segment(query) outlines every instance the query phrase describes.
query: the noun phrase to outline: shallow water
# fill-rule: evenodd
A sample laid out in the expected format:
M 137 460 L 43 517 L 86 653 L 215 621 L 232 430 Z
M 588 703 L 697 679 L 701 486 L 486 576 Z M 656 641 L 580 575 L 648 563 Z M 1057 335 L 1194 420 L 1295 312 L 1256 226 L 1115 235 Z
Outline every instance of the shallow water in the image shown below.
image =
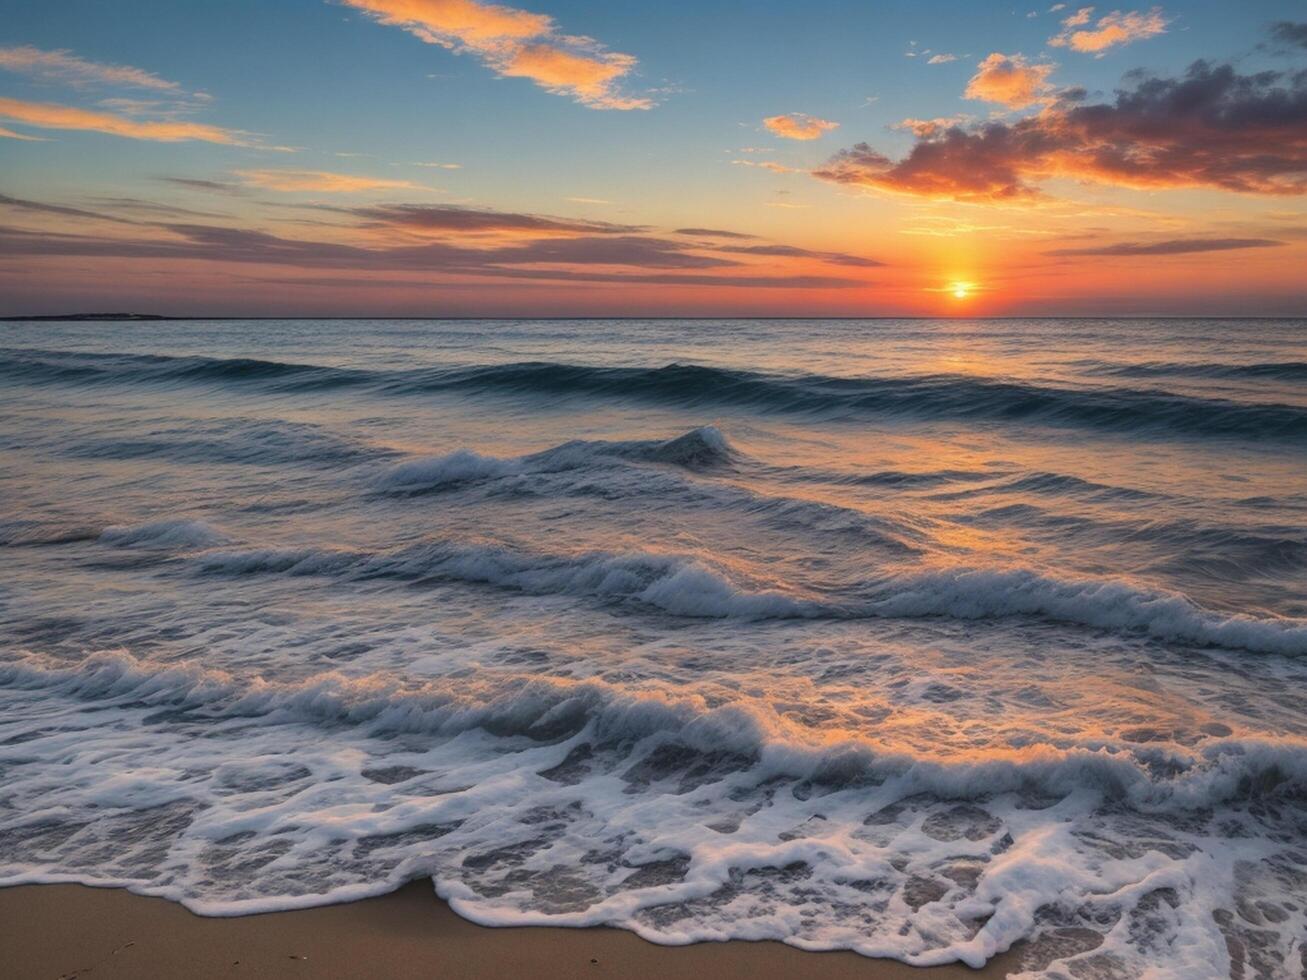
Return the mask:
M 982 961 L 1021 939 L 1035 976 L 1307 976 L 1307 321 L 566 321 L 562 322 L 269 321 L 9 324 L 0 338 L 0 881 L 118 882 L 216 914 L 308 905 L 372 894 L 427 875 L 462 914 L 487 923 L 619 924 L 661 942 L 762 936 L 925 963 Z

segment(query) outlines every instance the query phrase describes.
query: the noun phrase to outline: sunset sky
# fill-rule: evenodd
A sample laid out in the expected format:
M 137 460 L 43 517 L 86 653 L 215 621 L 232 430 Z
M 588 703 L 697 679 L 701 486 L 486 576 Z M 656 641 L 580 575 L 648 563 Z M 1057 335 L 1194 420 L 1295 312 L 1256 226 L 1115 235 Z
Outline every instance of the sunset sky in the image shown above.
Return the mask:
M 0 4 L 0 315 L 124 310 L 191 315 L 738 315 L 1307 314 L 1307 6 L 1299 0 L 1170 0 L 1162 6 L 1014 5 L 962 0 L 604 3 L 546 0 L 499 5 L 468 0 L 143 0 Z

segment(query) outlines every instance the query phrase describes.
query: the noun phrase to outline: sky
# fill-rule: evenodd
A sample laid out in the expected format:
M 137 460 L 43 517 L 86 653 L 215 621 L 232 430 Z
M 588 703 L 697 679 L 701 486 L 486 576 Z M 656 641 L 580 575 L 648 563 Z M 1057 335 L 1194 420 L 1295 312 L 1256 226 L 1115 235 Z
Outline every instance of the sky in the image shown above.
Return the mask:
M 969 0 L 663 0 L 659 3 L 532 0 L 500 5 L 476 0 L 64 0 L 50 4 L 0 0 L 0 315 L 125 311 L 198 316 L 735 316 L 1307 315 L 1307 5 L 1300 0 L 1170 0 L 1162 5 L 1006 4 Z

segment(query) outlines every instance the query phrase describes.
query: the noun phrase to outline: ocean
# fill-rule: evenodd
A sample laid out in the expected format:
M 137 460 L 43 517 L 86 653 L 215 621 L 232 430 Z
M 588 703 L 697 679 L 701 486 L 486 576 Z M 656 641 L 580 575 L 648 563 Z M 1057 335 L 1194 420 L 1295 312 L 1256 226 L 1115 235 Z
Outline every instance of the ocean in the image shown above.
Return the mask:
M 981 963 L 1020 940 L 1035 977 L 1307 977 L 1307 320 L 763 320 L 30 322 L 0 325 L 0 881 L 117 884 L 218 916 L 346 901 L 427 877 L 461 915 L 486 924 L 620 925 L 659 943 L 758 937 L 926 964 Z

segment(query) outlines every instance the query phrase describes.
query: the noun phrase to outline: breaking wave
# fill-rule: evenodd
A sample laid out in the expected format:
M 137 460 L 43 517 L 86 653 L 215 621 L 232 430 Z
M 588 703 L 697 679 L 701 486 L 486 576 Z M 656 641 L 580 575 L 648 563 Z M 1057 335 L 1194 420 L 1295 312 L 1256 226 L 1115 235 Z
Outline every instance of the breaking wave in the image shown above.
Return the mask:
M 646 552 L 618 553 L 545 554 L 492 545 L 428 542 L 380 553 L 305 548 L 206 552 L 196 557 L 198 572 L 213 575 L 279 574 L 336 576 L 357 579 L 391 578 L 411 582 L 443 580 L 483 584 L 535 594 L 558 594 L 634 602 L 678 616 L 751 619 L 822 618 L 943 618 L 987 620 L 1024 616 L 1196 645 L 1292 656 L 1307 655 L 1307 620 L 1222 614 L 1202 607 L 1180 593 L 1141 587 L 1124 581 L 1061 578 L 1026 569 L 997 570 L 960 567 L 923 571 L 904 571 L 853 582 L 836 593 L 761 581 L 694 556 Z

